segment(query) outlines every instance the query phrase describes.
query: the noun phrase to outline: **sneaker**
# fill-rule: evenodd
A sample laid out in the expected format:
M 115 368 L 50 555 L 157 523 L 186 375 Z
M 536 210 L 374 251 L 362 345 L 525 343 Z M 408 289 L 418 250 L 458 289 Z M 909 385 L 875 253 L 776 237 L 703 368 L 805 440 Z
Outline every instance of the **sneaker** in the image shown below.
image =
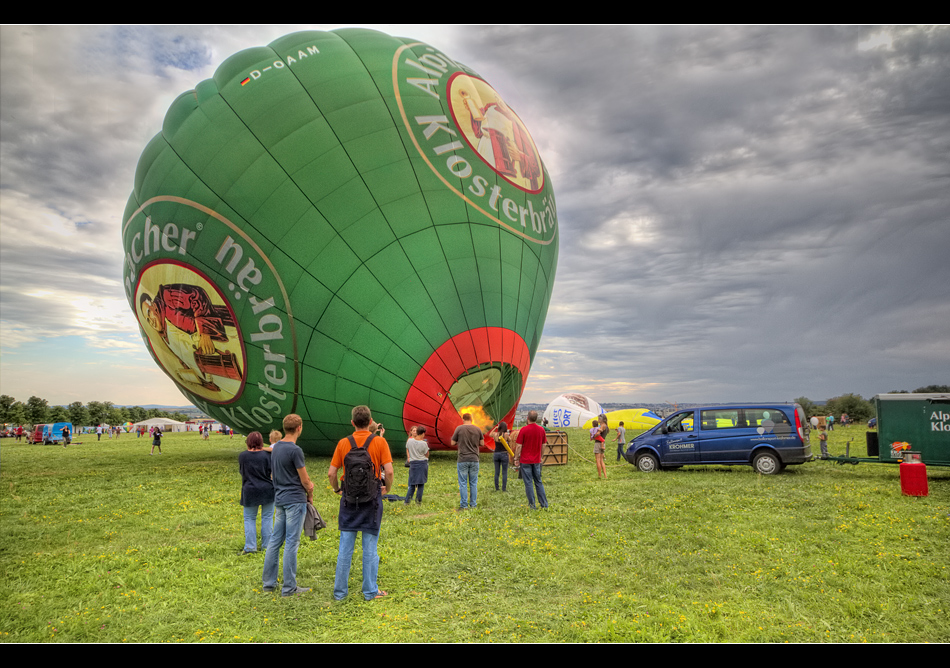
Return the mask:
M 276 591 L 276 586 L 264 586 L 262 590 L 266 593 L 272 593 Z
M 289 593 L 282 593 L 282 597 L 288 597 L 309 592 L 310 592 L 310 588 L 304 588 L 298 586 L 295 590 Z

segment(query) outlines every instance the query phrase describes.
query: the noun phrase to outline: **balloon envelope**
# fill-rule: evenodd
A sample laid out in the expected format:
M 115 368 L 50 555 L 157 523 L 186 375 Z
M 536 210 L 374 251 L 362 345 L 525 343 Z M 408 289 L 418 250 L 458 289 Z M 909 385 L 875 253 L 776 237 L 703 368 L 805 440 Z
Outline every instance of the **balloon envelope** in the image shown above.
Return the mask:
M 615 431 L 619 425 L 619 422 L 623 421 L 626 430 L 650 429 L 661 422 L 661 418 L 648 409 L 620 409 L 622 410 L 612 411 L 606 413 L 608 428 Z M 591 429 L 596 418 L 592 418 L 584 423 L 583 428 Z
M 603 413 L 601 405 L 589 397 L 579 393 L 566 393 L 559 396 L 550 403 L 545 410 L 543 416 L 548 422 L 548 426 L 557 429 L 564 428 L 579 427 L 586 422 L 596 418 Z
M 210 78 L 182 95 L 169 107 L 162 130 L 142 152 L 124 219 L 125 289 L 152 357 L 197 407 L 240 432 L 279 430 L 284 414 L 299 413 L 305 421 L 300 443 L 311 453 L 329 452 L 350 431 L 351 407 L 365 403 L 390 431 L 392 444 L 402 446 L 401 430 L 424 424 L 431 447 L 448 447 L 462 408 L 481 407 L 491 421 L 513 418 L 539 342 L 553 284 L 558 248 L 557 212 L 550 179 L 524 123 L 490 84 L 449 56 L 421 42 L 356 29 L 295 33 L 229 57 Z

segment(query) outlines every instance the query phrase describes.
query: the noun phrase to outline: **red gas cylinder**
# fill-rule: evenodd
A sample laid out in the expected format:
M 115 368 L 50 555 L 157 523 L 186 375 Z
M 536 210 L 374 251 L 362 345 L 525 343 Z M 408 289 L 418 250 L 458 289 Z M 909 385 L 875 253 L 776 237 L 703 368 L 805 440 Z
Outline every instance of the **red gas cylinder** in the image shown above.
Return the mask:
M 900 478 L 902 495 L 919 496 L 928 496 L 928 485 L 926 471 L 926 465 L 921 462 L 901 462 L 899 466 L 900 470 Z

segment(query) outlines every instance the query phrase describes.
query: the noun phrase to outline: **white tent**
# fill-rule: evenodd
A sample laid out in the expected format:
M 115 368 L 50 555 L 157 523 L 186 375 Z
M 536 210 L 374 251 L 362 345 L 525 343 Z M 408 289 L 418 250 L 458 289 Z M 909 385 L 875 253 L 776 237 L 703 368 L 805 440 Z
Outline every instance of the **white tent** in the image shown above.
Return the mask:
M 160 427 L 164 431 L 181 432 L 187 430 L 187 424 L 168 418 L 154 417 L 134 424 L 132 428 L 134 429 L 141 426 L 144 426 L 149 429 L 156 426 Z

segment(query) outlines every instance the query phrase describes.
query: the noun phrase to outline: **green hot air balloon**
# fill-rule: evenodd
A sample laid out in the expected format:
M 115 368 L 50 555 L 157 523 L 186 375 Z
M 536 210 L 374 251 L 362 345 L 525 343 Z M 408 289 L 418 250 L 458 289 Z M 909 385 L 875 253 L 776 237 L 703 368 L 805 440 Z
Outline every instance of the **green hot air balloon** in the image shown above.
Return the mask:
M 463 408 L 491 422 L 513 417 L 538 345 L 554 281 L 558 246 L 557 213 L 550 179 L 524 123 L 489 84 L 463 65 L 424 43 L 366 30 L 348 29 L 329 32 L 298 32 L 231 56 L 214 74 L 171 104 L 162 127 L 140 158 L 122 229 L 125 254 L 124 287 L 152 356 L 194 405 L 239 431 L 279 429 L 284 414 L 299 413 L 305 422 L 301 444 L 312 454 L 328 453 L 350 431 L 351 407 L 365 403 L 388 429 L 425 425 L 433 447 L 448 447 Z

